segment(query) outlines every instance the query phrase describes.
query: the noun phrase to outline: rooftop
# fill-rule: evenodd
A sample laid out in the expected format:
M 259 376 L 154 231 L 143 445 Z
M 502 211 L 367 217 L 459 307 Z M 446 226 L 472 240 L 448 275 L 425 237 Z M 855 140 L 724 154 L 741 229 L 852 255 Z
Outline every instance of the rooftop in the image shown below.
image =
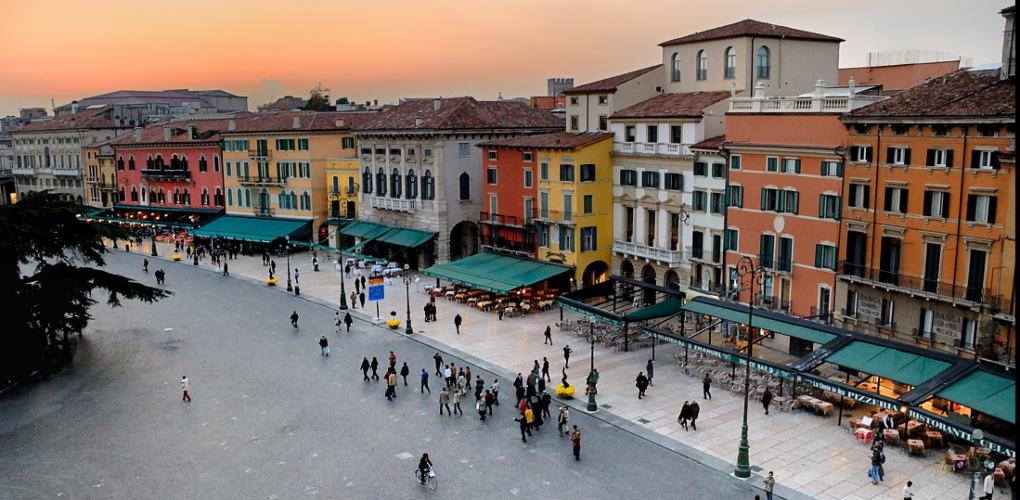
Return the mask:
M 850 112 L 849 118 L 888 117 L 945 118 L 1015 118 L 1015 83 L 1008 80 L 1000 80 L 998 70 L 968 70 L 964 69 L 933 79 L 902 92 L 886 100 Z
M 124 146 L 144 144 L 158 144 L 196 142 L 208 143 L 219 142 L 222 138 L 219 132 L 226 129 L 230 120 L 224 119 L 217 119 L 213 120 L 175 120 L 154 124 L 140 129 L 142 133 L 141 139 L 137 139 L 137 132 L 125 134 L 104 143 L 114 146 Z M 171 127 L 172 134 L 169 140 L 165 139 L 164 130 L 165 125 Z M 187 131 L 189 126 L 194 127 L 194 139 L 188 136 Z
M 666 41 L 659 44 L 664 47 L 674 45 L 722 39 L 751 36 L 761 38 L 777 38 L 807 40 L 838 43 L 844 41 L 840 38 L 749 19 L 745 19 L 731 24 L 703 31 Z
M 563 120 L 556 117 L 547 111 L 529 107 L 526 103 L 512 100 L 494 101 L 479 101 L 471 97 L 455 97 L 453 98 L 421 98 L 407 99 L 395 106 L 389 107 L 375 114 L 357 129 L 362 130 L 441 130 L 476 129 L 560 128 L 564 126 Z
M 731 97 L 729 91 L 710 91 L 703 92 L 661 94 L 616 112 L 609 118 L 613 119 L 630 118 L 699 118 L 703 116 L 703 109 Z
M 236 118 L 227 121 L 227 127 L 221 131 L 225 134 L 232 134 L 262 132 L 303 132 L 352 130 L 378 115 L 373 112 L 356 113 L 344 112 L 286 111 L 272 112 L 250 113 L 241 114 Z M 230 127 L 230 121 L 234 122 L 233 128 Z
M 600 80 L 575 87 L 571 89 L 564 91 L 564 94 L 580 94 L 595 93 L 599 92 L 604 93 L 611 93 L 616 91 L 618 86 L 652 71 L 660 69 L 663 64 L 658 64 Z
M 694 149 L 717 150 L 726 140 L 726 135 L 720 135 L 710 138 L 706 139 L 698 143 L 692 145 L 690 149 Z
M 86 129 L 110 129 L 127 127 L 116 125 L 113 119 L 113 106 L 102 106 L 100 107 L 86 109 L 73 114 L 51 119 L 33 121 L 11 132 L 16 133 L 41 132 Z
M 70 110 L 75 103 L 79 109 L 92 106 L 113 104 L 118 105 L 150 103 L 161 103 L 173 106 L 179 106 L 186 102 L 202 102 L 208 104 L 204 99 L 208 97 L 240 97 L 221 90 L 204 90 L 173 89 L 169 90 L 122 90 L 86 97 L 58 107 L 54 111 Z
M 557 132 L 552 133 L 517 137 L 480 143 L 478 147 L 496 147 L 519 148 L 552 149 L 572 150 L 607 139 L 613 138 L 614 134 L 601 132 L 577 133 Z

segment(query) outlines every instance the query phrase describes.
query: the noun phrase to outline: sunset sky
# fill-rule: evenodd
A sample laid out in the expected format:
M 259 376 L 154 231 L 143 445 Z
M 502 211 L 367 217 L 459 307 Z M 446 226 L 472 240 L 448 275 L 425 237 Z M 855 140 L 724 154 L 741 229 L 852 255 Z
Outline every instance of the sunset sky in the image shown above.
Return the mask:
M 975 64 L 999 62 L 1004 19 L 997 12 L 1010 3 L 1006 0 L 884 0 L 822 1 L 804 0 L 620 1 L 460 0 L 294 0 L 280 1 L 258 0 L 0 0 L 0 115 L 16 114 L 20 107 L 60 105 L 80 97 L 121 89 L 218 88 L 249 97 L 249 108 L 287 94 L 305 96 L 318 82 L 331 89 L 331 97 L 347 96 L 356 101 L 392 102 L 404 96 L 469 95 L 485 98 L 543 95 L 546 77 L 574 77 L 577 84 L 660 62 L 660 41 L 749 18 L 842 37 L 840 67 L 863 65 L 867 52 L 906 48 L 937 50 L 973 58 Z

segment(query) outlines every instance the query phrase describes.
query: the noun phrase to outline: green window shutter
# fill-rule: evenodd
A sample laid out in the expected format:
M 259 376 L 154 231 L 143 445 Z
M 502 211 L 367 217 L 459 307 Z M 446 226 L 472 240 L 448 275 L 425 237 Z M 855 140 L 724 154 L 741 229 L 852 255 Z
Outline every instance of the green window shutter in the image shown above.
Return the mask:
M 793 192 L 792 195 L 793 200 L 792 201 L 792 213 L 797 214 L 799 213 L 799 192 Z M 797 171 L 799 172 L 799 167 Z
M 826 214 L 825 206 L 826 196 L 824 195 L 819 195 L 819 217 L 821 218 L 825 218 Z
M 835 198 L 836 202 L 835 216 L 836 220 L 840 220 L 841 216 L 841 206 L 842 200 L 840 196 L 836 196 Z
M 795 173 L 801 173 L 801 161 L 800 159 L 796 159 L 795 162 Z
M 843 175 L 843 169 L 844 167 L 842 162 L 840 162 L 836 164 L 836 172 L 838 177 L 842 177 Z
M 821 244 L 816 244 L 815 257 L 815 267 L 819 268 L 823 267 L 823 248 Z
M 766 188 L 762 188 L 761 191 L 761 196 L 760 200 L 761 210 L 764 211 L 766 210 L 766 206 L 767 190 Z

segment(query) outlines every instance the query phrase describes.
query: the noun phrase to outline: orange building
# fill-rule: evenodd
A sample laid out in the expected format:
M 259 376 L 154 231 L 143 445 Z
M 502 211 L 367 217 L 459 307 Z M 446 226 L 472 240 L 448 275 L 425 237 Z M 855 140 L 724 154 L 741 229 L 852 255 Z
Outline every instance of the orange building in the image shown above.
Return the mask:
M 482 210 L 480 214 L 480 236 L 482 249 L 536 258 L 535 224 L 537 191 L 535 150 L 529 136 L 480 144 L 483 154 Z
M 960 60 L 936 62 L 843 68 L 838 69 L 838 85 L 848 85 L 852 77 L 857 85 L 882 85 L 884 93 L 895 93 L 921 83 L 928 79 L 951 73 L 959 69 L 960 65 Z
M 1015 128 L 1015 81 L 1000 77 L 1000 71 L 961 70 L 909 89 L 887 100 L 852 112 L 844 120 L 849 132 L 843 191 L 839 277 L 836 300 L 841 321 L 854 329 L 915 342 L 931 348 L 1011 363 L 1013 358 L 1015 234 L 1012 213 L 1015 179 L 1014 163 L 1002 159 L 1012 158 Z

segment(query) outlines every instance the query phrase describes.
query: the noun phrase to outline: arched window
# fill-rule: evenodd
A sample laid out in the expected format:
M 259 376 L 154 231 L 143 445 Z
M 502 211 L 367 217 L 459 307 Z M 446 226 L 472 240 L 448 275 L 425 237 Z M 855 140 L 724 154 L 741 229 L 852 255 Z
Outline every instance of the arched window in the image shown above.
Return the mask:
M 203 187 L 202 192 L 200 198 L 200 202 L 202 206 L 208 206 L 210 201 L 209 196 L 208 189 Z
M 673 53 L 671 60 L 671 81 L 676 82 L 681 82 L 681 61 L 678 53 Z
M 232 207 L 233 203 L 233 191 L 229 189 L 227 191 L 227 205 Z
M 213 201 L 214 205 L 219 206 L 223 206 L 224 204 L 223 193 L 221 189 L 220 188 L 216 188 Z
M 144 203 L 146 200 L 146 188 L 147 187 L 143 186 L 141 188 L 140 194 L 141 192 L 141 201 Z
M 401 177 L 399 169 L 395 168 L 391 171 L 390 183 L 391 181 L 390 192 L 391 197 L 396 198 L 400 198 L 402 185 L 401 182 Z
M 124 170 L 124 162 L 123 157 L 119 157 L 117 160 L 117 170 Z
M 297 197 L 294 191 L 290 191 L 292 192 L 289 195 L 289 205 L 291 209 L 295 209 L 297 206 Z
M 422 180 L 422 200 L 433 200 L 435 197 L 435 189 L 434 178 L 430 170 L 426 170 L 423 175 Z
M 147 158 L 146 163 L 146 168 L 150 170 L 154 169 L 155 167 L 155 163 L 152 156 L 150 154 Z
M 697 80 L 706 80 L 708 73 L 708 56 L 704 50 L 699 50 L 697 57 Z
M 245 189 L 244 193 L 245 203 L 245 207 L 251 207 L 251 192 Z M 238 199 L 240 200 L 240 194 L 241 190 L 239 188 L 239 195 Z
M 334 175 L 331 180 L 332 180 L 332 185 L 331 192 L 335 194 L 339 194 L 340 190 L 339 185 L 339 177 Z
M 158 195 L 158 203 L 165 204 L 165 193 L 163 189 L 164 188 L 160 188 Z
M 186 156 L 183 156 L 180 162 L 179 167 L 186 170 L 188 167 L 188 160 Z
M 204 172 L 208 171 L 208 164 L 206 159 L 204 155 L 200 157 L 198 170 L 200 171 L 198 172 Z
M 459 177 L 459 200 L 471 200 L 470 185 L 470 177 L 468 173 L 464 172 Z
M 155 159 L 155 168 L 158 169 L 162 170 L 164 167 L 164 161 L 162 156 L 161 155 L 157 155 Z
M 136 187 L 132 187 L 131 192 L 131 201 L 134 202 L 138 202 L 139 200 L 139 195 L 138 191 Z
M 407 174 L 406 185 L 406 191 L 405 195 L 407 199 L 413 199 L 417 198 L 418 190 L 417 178 L 414 169 L 409 169 Z
M 220 165 L 218 156 L 213 156 L 213 160 L 214 172 L 219 172 L 220 170 Z
M 770 52 L 768 48 L 764 46 L 760 46 L 757 52 L 757 79 L 770 79 Z
M 189 189 L 185 187 L 181 200 L 181 204 L 188 205 L 190 205 L 190 196 Z
M 118 193 L 118 197 L 121 202 L 125 201 L 125 191 L 124 187 L 120 187 Z
M 365 167 L 362 174 L 362 185 L 364 194 L 372 194 L 372 176 L 370 171 L 368 167 Z
M 177 155 L 175 154 L 171 156 L 170 168 L 173 170 L 180 169 L 180 161 Z
M 381 167 L 377 170 L 376 181 L 376 194 L 379 196 L 385 196 L 386 192 L 386 188 L 387 182 L 386 175 L 383 168 Z
M 180 192 L 179 188 L 175 188 L 173 195 L 172 200 L 174 204 L 180 204 Z
M 732 47 L 728 47 L 725 52 L 724 58 L 725 64 L 725 72 L 724 77 L 730 79 L 735 78 L 736 68 L 736 58 L 735 49 Z
M 303 210 L 311 210 L 311 198 L 308 192 L 304 192 L 302 195 L 302 200 Z
M 132 171 L 135 170 L 135 161 L 133 156 L 130 156 L 128 162 L 128 169 Z

